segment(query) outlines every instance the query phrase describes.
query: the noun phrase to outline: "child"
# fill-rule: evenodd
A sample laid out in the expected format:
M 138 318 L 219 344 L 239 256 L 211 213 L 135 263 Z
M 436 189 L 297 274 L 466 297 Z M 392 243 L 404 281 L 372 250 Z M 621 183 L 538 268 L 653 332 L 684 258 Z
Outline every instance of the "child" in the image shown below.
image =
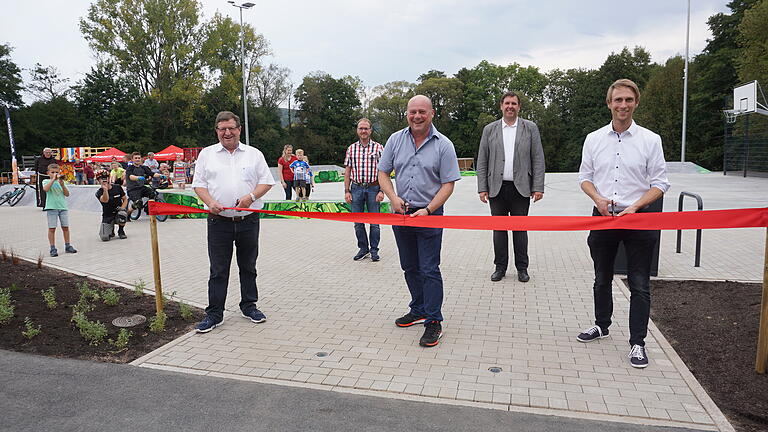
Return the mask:
M 304 160 L 304 153 L 303 149 L 297 149 L 295 153 L 297 158 L 297 160 L 291 163 L 290 167 L 293 172 L 293 186 L 297 196 L 296 202 L 307 200 L 305 196 L 307 183 L 306 180 L 306 174 L 309 170 L 309 165 Z
M 111 170 L 109 174 L 109 183 L 114 184 L 120 186 L 124 184 L 124 177 L 126 172 L 118 162 L 111 162 Z
M 180 189 L 185 189 L 185 185 L 187 181 L 187 163 L 183 162 L 181 154 L 177 154 L 173 166 L 173 180 L 174 186 Z
M 314 191 L 314 174 L 310 165 L 309 158 L 305 153 L 304 157 L 304 161 L 308 165 L 307 171 L 305 175 L 306 187 L 305 201 L 309 199 L 311 191 Z
M 63 178 L 60 174 L 60 169 L 59 165 L 54 163 L 48 166 L 47 174 L 50 178 L 43 181 L 42 185 L 47 197 L 44 209 L 47 215 L 48 225 L 48 236 L 50 247 L 50 256 L 53 257 L 59 256 L 55 244 L 55 232 L 58 221 L 60 222 L 65 242 L 65 252 L 70 253 L 77 253 L 77 251 L 70 243 L 70 238 L 68 214 L 68 209 L 65 197 L 69 196 L 70 193 L 64 182 Z

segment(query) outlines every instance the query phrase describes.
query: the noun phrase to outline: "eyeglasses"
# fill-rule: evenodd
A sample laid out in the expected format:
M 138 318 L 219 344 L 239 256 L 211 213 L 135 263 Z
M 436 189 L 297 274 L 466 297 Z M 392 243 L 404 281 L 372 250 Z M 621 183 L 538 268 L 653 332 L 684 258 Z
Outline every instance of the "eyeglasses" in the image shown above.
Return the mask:
M 232 132 L 240 129 L 240 126 L 236 126 L 238 127 L 216 127 L 216 130 L 220 132 Z

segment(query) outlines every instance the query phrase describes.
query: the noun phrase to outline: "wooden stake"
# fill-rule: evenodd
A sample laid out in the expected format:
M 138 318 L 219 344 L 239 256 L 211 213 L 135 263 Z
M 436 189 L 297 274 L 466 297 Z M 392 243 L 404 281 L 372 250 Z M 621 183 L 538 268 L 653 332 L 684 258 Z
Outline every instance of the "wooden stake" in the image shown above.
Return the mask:
M 768 365 L 768 227 L 766 227 L 766 239 L 764 261 L 764 270 L 762 296 L 760 322 L 759 326 L 756 362 L 756 372 L 760 374 L 764 374 Z
M 159 249 L 157 227 L 157 221 L 155 215 L 150 215 L 151 240 L 153 264 L 154 279 L 156 303 L 156 311 L 158 315 L 163 311 L 163 297 L 160 270 L 160 264 Z M 150 202 L 154 202 L 154 200 L 150 200 Z

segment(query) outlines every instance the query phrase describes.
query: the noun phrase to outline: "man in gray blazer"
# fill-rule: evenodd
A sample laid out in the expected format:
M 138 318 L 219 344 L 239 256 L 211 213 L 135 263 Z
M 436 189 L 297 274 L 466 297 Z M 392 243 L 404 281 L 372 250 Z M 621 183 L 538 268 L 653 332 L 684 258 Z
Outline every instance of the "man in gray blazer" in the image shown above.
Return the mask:
M 518 117 L 520 102 L 518 95 L 513 92 L 507 92 L 502 97 L 500 103 L 503 118 L 486 125 L 482 133 L 477 161 L 477 177 L 479 198 L 484 204 L 490 200 L 491 216 L 527 216 L 531 197 L 535 203 L 543 197 L 545 168 L 544 155 L 539 130 L 535 123 Z M 495 270 L 491 277 L 492 282 L 500 281 L 506 274 L 509 258 L 507 231 L 494 231 L 493 236 Z M 530 280 L 527 270 L 529 262 L 527 253 L 528 239 L 526 231 L 513 231 L 514 259 L 519 281 L 526 282 Z

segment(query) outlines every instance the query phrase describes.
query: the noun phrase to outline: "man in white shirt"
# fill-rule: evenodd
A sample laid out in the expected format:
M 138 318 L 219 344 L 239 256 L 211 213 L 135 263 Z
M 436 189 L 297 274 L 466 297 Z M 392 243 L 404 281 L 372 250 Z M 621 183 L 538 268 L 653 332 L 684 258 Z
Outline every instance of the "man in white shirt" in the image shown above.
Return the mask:
M 612 116 L 612 123 L 589 134 L 585 139 L 579 175 L 580 187 L 594 202 L 593 216 L 611 216 L 620 217 L 626 214 L 648 211 L 648 205 L 661 198 L 670 186 L 666 173 L 666 165 L 660 136 L 636 124 L 633 120 L 633 113 L 639 103 L 640 94 L 637 85 L 629 79 L 621 79 L 614 82 L 608 89 L 606 101 Z M 644 230 L 596 230 L 589 233 L 588 242 L 595 269 L 595 280 L 593 288 L 595 311 L 595 325 L 585 330 L 576 337 L 579 342 L 588 342 L 607 337 L 613 311 L 612 286 L 615 256 L 620 242 L 624 242 L 627 258 L 628 281 L 631 294 L 630 299 L 629 325 L 631 350 L 628 356 L 633 367 L 640 368 L 648 367 L 648 359 L 645 346 L 650 308 L 650 270 L 653 251 L 658 237 L 658 231 Z
M 215 127 L 219 142 L 202 150 L 198 156 L 192 185 L 196 193 L 210 211 L 207 222 L 207 241 L 210 266 L 210 275 L 208 284 L 209 304 L 206 310 L 206 317 L 195 327 L 198 333 L 208 332 L 222 323 L 234 243 L 239 273 L 241 296 L 240 307 L 243 317 L 257 323 L 266 322 L 266 317 L 256 306 L 258 295 L 256 283 L 256 261 L 258 254 L 259 220 L 257 213 L 223 208 L 230 207 L 262 209 L 262 203 L 260 199 L 275 183 L 262 153 L 256 148 L 247 146 L 239 141 L 241 128 L 239 116 L 225 110 L 216 116 Z
M 477 160 L 477 178 L 479 198 L 483 203 L 490 201 L 490 208 L 492 216 L 527 216 L 531 199 L 535 202 L 543 198 L 545 169 L 544 153 L 538 128 L 534 122 L 519 118 L 520 100 L 515 92 L 506 92 L 499 101 L 503 118 L 486 125 L 482 133 Z M 495 269 L 491 276 L 491 281 L 498 282 L 505 276 L 509 259 L 508 231 L 493 231 L 493 237 Z M 513 231 L 514 263 L 519 281 L 528 282 L 530 278 L 527 271 L 529 263 L 528 252 L 528 239 L 526 231 Z

